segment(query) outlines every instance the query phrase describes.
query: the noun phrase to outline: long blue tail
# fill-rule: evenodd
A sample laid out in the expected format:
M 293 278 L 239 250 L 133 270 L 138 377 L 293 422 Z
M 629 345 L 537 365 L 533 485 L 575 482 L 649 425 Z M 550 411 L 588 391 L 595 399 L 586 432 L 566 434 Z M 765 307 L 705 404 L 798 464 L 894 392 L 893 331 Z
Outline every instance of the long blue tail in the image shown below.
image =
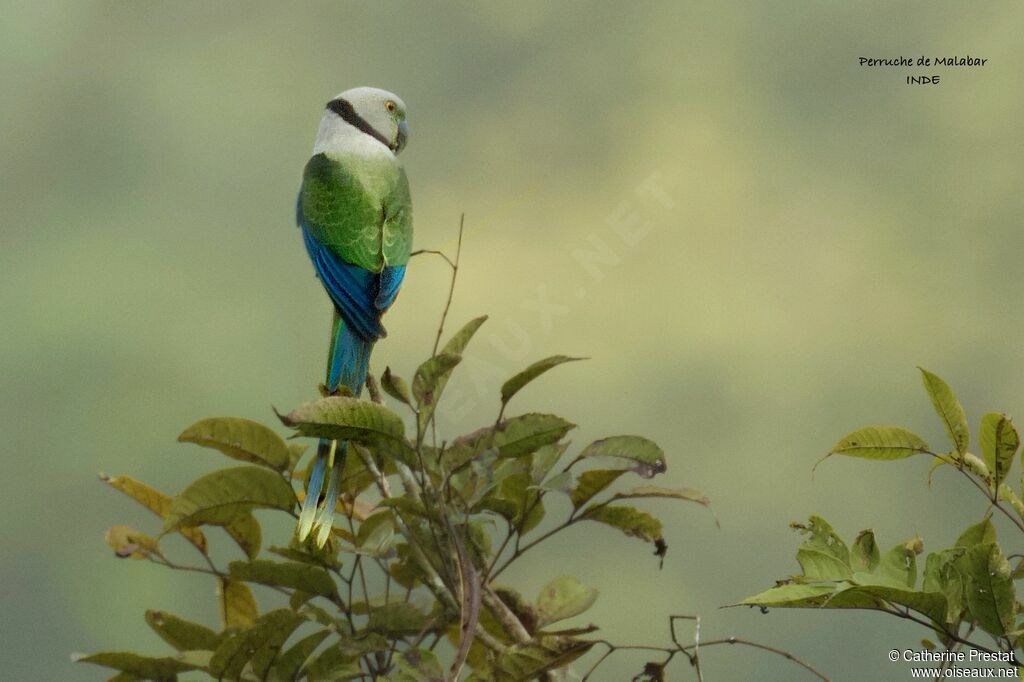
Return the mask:
M 301 542 L 310 534 L 315 525 L 320 528 L 316 538 L 317 545 L 322 547 L 329 536 L 333 521 L 336 502 L 347 451 L 347 442 L 321 439 L 318 444 L 317 454 L 310 474 L 305 497 L 300 514 L 298 528 L 298 537 Z M 365 381 L 372 344 L 359 337 L 348 328 L 336 309 L 327 367 L 326 387 L 331 392 L 337 391 L 341 386 L 346 386 L 356 397 L 360 394 Z M 325 472 L 330 469 L 326 491 L 320 504 Z

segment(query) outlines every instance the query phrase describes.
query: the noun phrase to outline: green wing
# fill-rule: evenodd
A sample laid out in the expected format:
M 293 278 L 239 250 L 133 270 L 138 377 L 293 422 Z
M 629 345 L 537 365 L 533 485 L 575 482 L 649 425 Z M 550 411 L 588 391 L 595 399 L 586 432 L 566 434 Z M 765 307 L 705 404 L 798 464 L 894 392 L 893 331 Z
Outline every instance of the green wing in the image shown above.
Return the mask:
M 317 153 L 306 165 L 299 200 L 299 209 L 305 227 L 312 237 L 345 261 L 373 272 L 379 272 L 387 265 L 398 265 L 407 262 L 411 246 L 411 204 L 407 180 L 403 169 L 391 160 L 336 159 Z
M 404 169 L 400 167 L 397 181 L 385 201 L 385 218 L 383 226 L 382 251 L 385 262 L 389 265 L 401 265 L 407 263 L 411 251 L 412 239 L 412 211 L 411 200 L 407 178 Z

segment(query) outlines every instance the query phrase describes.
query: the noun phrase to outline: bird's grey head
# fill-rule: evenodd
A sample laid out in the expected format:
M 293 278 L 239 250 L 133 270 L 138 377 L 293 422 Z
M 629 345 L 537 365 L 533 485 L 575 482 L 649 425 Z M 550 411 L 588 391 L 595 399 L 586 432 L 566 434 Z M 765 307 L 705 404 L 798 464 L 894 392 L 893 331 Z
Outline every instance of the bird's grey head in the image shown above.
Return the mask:
M 397 154 L 404 148 L 407 138 L 406 108 L 404 102 L 393 93 L 373 87 L 358 87 L 344 91 L 327 103 L 317 136 L 314 153 L 328 151 L 356 140 L 363 141 L 374 140 Z

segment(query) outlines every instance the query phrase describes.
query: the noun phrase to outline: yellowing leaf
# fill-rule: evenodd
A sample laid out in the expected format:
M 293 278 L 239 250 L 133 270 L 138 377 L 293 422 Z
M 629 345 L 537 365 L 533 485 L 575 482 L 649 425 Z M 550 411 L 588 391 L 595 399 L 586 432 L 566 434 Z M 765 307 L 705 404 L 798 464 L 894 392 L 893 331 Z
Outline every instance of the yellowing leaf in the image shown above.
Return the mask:
M 589 508 L 581 514 L 581 518 L 596 521 L 619 529 L 627 535 L 639 538 L 646 541 L 653 542 L 662 539 L 662 526 L 660 521 L 649 513 L 630 506 L 618 505 L 603 505 Z
M 171 504 L 170 496 L 138 480 L 126 475 L 111 477 L 101 474 L 100 477 L 105 483 L 131 497 L 162 519 L 165 515 Z M 205 554 L 207 550 L 207 541 L 202 531 L 196 527 L 182 526 L 177 530 L 198 549 Z
M 158 545 L 153 538 L 127 525 L 119 524 L 110 527 L 105 534 L 105 541 L 114 551 L 117 556 L 123 558 L 128 557 L 136 559 L 146 558 L 152 554 L 159 554 Z
M 258 608 L 251 590 L 244 582 L 227 578 L 219 578 L 218 583 L 218 605 L 224 627 L 248 627 L 254 623 L 258 614 Z
M 575 486 L 570 492 L 570 498 L 574 507 L 578 508 L 604 490 L 626 471 L 621 469 L 611 470 L 597 469 L 580 472 Z

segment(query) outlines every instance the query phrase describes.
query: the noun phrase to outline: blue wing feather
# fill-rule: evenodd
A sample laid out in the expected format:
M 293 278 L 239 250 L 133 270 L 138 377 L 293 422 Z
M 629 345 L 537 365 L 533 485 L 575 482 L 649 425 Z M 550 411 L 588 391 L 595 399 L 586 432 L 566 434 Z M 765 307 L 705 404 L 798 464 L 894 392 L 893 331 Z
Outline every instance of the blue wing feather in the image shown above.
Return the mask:
M 302 212 L 300 195 L 296 212 L 297 221 L 302 230 L 305 246 L 320 280 L 348 326 L 363 340 L 370 342 L 387 335 L 380 321 L 382 309 L 376 304 L 380 280 L 386 277 L 345 261 L 313 237 Z M 397 293 L 397 284 L 391 298 Z
M 375 305 L 380 311 L 384 311 L 394 302 L 405 275 L 406 266 L 404 265 L 388 266 L 383 269 L 380 275 L 377 295 L 375 301 Z

